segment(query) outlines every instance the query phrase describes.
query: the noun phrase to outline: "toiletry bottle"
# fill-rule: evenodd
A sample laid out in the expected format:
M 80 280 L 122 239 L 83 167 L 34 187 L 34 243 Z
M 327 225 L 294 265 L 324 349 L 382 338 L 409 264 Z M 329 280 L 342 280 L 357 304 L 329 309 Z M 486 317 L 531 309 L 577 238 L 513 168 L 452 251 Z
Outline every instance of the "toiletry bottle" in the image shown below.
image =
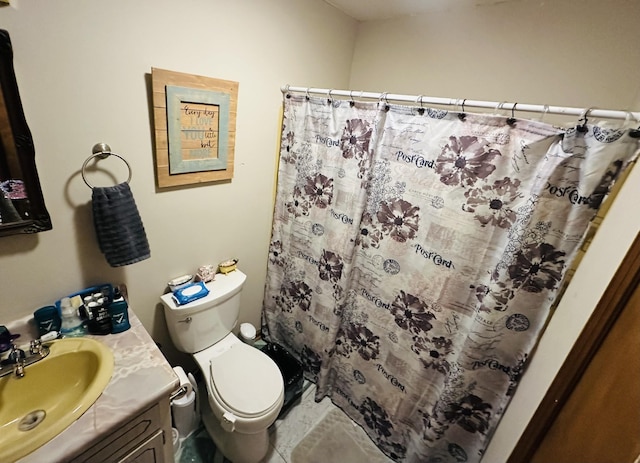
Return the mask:
M 91 318 L 88 323 L 89 333 L 97 335 L 105 335 L 111 333 L 111 322 L 109 313 L 105 304 L 105 299 L 99 292 L 93 295 L 93 301 L 88 303 L 88 308 L 91 312 Z
M 72 305 L 71 301 L 67 296 L 60 301 L 61 315 L 61 324 L 60 333 L 66 337 L 80 337 L 86 335 L 85 329 L 79 316 L 76 309 Z
M 114 291 L 113 302 L 107 307 L 111 318 L 111 333 L 116 334 L 127 330 L 130 328 L 130 324 L 128 316 L 128 304 L 117 288 Z

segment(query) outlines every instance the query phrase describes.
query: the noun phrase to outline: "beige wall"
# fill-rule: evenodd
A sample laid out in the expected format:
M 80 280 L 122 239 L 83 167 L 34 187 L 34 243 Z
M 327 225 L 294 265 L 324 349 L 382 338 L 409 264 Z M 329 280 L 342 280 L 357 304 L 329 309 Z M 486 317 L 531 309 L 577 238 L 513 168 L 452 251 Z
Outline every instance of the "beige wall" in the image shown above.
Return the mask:
M 640 41 L 640 2 L 633 0 L 581 0 L 543 1 L 514 0 L 485 6 L 437 11 L 429 15 L 360 24 L 350 82 L 350 89 L 370 91 L 525 103 L 640 110 L 640 47 L 636 46 Z M 487 463 L 502 463 L 506 460 L 600 297 L 640 227 L 637 200 L 640 194 L 640 168 L 636 168 L 630 175 L 608 213 L 573 278 L 504 417 L 499 425 L 483 460 Z M 575 123 L 566 119 L 553 119 L 558 123 Z
M 627 109 L 633 104 L 640 105 L 640 47 L 635 46 L 640 38 L 640 3 L 636 0 L 557 0 L 551 1 L 529 0 L 510 0 L 487 5 L 454 8 L 402 19 L 361 23 L 352 66 L 350 86 L 354 89 L 458 98 L 587 107 Z
M 12 0 L 11 5 L 0 8 L 0 27 L 9 30 L 15 51 L 14 63 L 25 112 L 34 139 L 37 164 L 47 205 L 53 221 L 54 230 L 34 235 L 0 238 L 0 324 L 32 313 L 37 308 L 84 287 L 105 281 L 128 284 L 132 307 L 172 361 L 187 361 L 184 356 L 176 356 L 168 338 L 159 299 L 169 278 L 194 271 L 201 265 L 237 257 L 248 279 L 243 296 L 241 319 L 259 325 L 272 213 L 272 199 L 281 95 L 280 87 L 289 83 L 342 87 L 347 86 L 357 23 L 318 0 L 194 0 L 177 2 L 165 0 L 110 1 L 40 0 Z M 240 82 L 234 179 L 229 183 L 159 191 L 155 188 L 153 138 L 148 81 L 152 67 Z M 83 183 L 79 170 L 94 144 L 103 141 L 129 161 L 133 172 L 131 187 L 149 238 L 152 258 L 120 269 L 111 268 L 97 249 L 90 211 L 91 190 Z M 99 164 L 121 181 L 127 177 L 113 157 Z

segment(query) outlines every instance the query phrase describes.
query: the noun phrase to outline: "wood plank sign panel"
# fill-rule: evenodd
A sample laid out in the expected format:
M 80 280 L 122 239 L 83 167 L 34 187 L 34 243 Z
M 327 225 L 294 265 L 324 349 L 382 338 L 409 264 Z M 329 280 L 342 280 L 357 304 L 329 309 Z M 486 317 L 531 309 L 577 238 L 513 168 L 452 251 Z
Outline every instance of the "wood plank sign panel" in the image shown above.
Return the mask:
M 225 181 L 231 180 L 233 176 L 238 84 L 236 82 L 152 68 L 152 84 L 155 127 L 156 175 L 158 188 L 174 187 L 184 185 Z

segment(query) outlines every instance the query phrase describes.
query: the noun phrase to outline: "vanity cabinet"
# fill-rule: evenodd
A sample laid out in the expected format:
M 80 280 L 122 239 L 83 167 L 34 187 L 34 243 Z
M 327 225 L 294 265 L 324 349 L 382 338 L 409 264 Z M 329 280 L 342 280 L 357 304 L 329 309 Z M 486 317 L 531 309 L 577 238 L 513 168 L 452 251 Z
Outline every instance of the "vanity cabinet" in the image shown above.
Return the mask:
M 94 404 L 81 416 L 58 435 L 31 453 L 20 459 L 17 463 L 41 463 L 45 462 L 88 463 L 174 463 L 171 423 L 170 394 L 179 387 L 179 379 L 133 310 L 129 309 L 130 329 L 121 333 L 101 336 L 89 336 L 107 345 L 114 355 L 114 370 L 110 381 Z M 29 317 L 9 327 L 10 331 L 24 334 L 29 332 Z M 29 339 L 34 339 L 37 333 L 33 333 Z
M 146 409 L 128 421 L 117 425 L 111 433 L 101 436 L 99 441 L 95 443 L 87 450 L 77 457 L 71 460 L 71 463 L 168 463 L 173 462 L 173 454 L 171 432 L 169 399 L 166 398 Z

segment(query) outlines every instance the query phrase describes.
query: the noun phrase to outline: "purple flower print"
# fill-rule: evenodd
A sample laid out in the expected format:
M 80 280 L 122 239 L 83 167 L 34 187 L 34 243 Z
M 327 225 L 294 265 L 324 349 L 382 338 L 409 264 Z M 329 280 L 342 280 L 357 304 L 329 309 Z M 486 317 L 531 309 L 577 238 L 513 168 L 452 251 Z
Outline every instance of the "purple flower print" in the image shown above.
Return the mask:
M 309 215 L 309 210 L 311 206 L 306 198 L 302 193 L 299 187 L 295 186 L 293 194 L 293 199 L 285 204 L 288 212 L 296 217 L 305 216 Z
M 491 282 L 489 286 L 485 285 L 471 286 L 475 291 L 476 298 L 479 300 L 481 304 L 478 309 L 479 311 L 488 312 L 492 310 L 505 311 L 508 303 L 514 296 L 514 291 L 513 286 L 509 285 L 509 287 L 504 281 L 496 280 Z
M 427 311 L 427 304 L 415 296 L 401 290 L 399 294 L 394 301 L 390 309 L 391 314 L 394 316 L 396 324 L 402 328 L 414 334 L 420 334 L 428 331 L 432 329 L 431 320 L 435 319 L 435 315 L 431 312 Z
M 487 148 L 486 142 L 473 136 L 461 136 L 459 138 L 452 136 L 449 143 L 443 148 L 442 152 L 436 161 L 436 172 L 441 175 L 440 180 L 443 183 L 450 186 L 461 185 L 471 186 L 479 179 L 485 179 L 495 170 L 496 166 L 491 163 L 495 157 L 502 155 L 498 150 Z
M 380 436 L 384 436 L 389 437 L 391 434 L 391 430 L 393 427 L 392 423 L 389 421 L 387 412 L 371 398 L 367 397 L 363 403 L 361 404 L 359 409 L 368 427 L 372 429 Z
M 431 338 L 431 341 L 425 338 L 418 336 L 413 336 L 414 343 L 410 349 L 420 355 L 420 360 L 426 369 L 430 368 L 443 374 L 449 373 L 451 366 L 447 358 L 453 351 L 453 341 L 442 336 Z
M 504 179 L 495 181 L 493 184 L 486 184 L 478 188 L 473 188 L 466 191 L 467 202 L 461 208 L 469 213 L 475 213 L 475 219 L 479 221 L 482 227 L 489 225 L 495 226 L 506 229 L 512 226 L 516 219 L 516 214 L 512 206 L 516 200 L 523 197 L 519 190 L 520 180 L 516 179 L 512 181 L 510 178 L 505 177 Z
M 445 418 L 452 423 L 458 424 L 466 431 L 473 433 L 477 432 L 484 433 L 488 430 L 489 422 L 491 405 L 485 402 L 479 397 L 473 394 L 469 394 L 458 402 L 450 403 L 444 413 Z
M 305 311 L 309 310 L 311 304 L 311 300 L 313 291 L 304 281 L 292 281 L 288 287 L 283 287 L 283 290 L 286 290 L 289 296 L 292 301 L 293 305 Z
M 329 281 L 336 283 L 341 277 L 344 264 L 340 256 L 330 251 L 323 250 L 319 265 L 319 275 L 322 280 Z
M 365 326 L 354 323 L 349 323 L 346 328 L 341 328 L 338 333 L 335 345 L 337 353 L 349 358 L 352 352 L 357 352 L 366 361 L 378 358 L 380 351 L 380 338 Z
M 269 261 L 275 265 L 284 266 L 283 250 L 282 243 L 279 239 L 270 243 L 269 252 Z
M 282 138 L 281 145 L 282 143 L 281 152 L 281 158 L 282 162 L 290 164 L 295 164 L 297 160 L 297 154 L 291 150 L 291 146 L 294 142 L 295 136 L 293 132 L 289 131 Z
M 371 214 L 367 212 L 364 212 L 360 226 L 360 232 L 356 239 L 356 244 L 362 246 L 362 248 L 379 248 L 379 244 L 382 239 L 382 232 L 374 226 Z
M 415 238 L 418 229 L 419 215 L 419 207 L 415 206 L 408 202 L 401 199 L 395 199 L 389 202 L 381 202 L 380 209 L 377 213 L 377 220 L 381 223 L 383 232 L 390 235 L 391 238 L 399 242 L 405 242 L 409 239 Z
M 346 159 L 357 158 L 355 159 L 361 160 L 367 157 L 368 153 L 372 130 L 368 123 L 360 119 L 347 120 L 340 142 L 340 147 L 342 151 L 342 156 Z
M 310 203 L 320 208 L 324 209 L 331 204 L 333 196 L 333 179 L 327 177 L 319 173 L 312 177 L 308 177 L 306 180 L 306 185 L 304 186 L 304 190 Z
M 565 261 L 562 259 L 566 253 L 558 250 L 550 244 L 546 243 L 536 244 L 534 243 L 517 252 L 515 262 L 508 267 L 509 275 L 514 282 L 514 286 L 520 287 L 526 291 L 536 293 L 542 292 L 545 289 L 550 290 L 554 289 L 562 277 Z

